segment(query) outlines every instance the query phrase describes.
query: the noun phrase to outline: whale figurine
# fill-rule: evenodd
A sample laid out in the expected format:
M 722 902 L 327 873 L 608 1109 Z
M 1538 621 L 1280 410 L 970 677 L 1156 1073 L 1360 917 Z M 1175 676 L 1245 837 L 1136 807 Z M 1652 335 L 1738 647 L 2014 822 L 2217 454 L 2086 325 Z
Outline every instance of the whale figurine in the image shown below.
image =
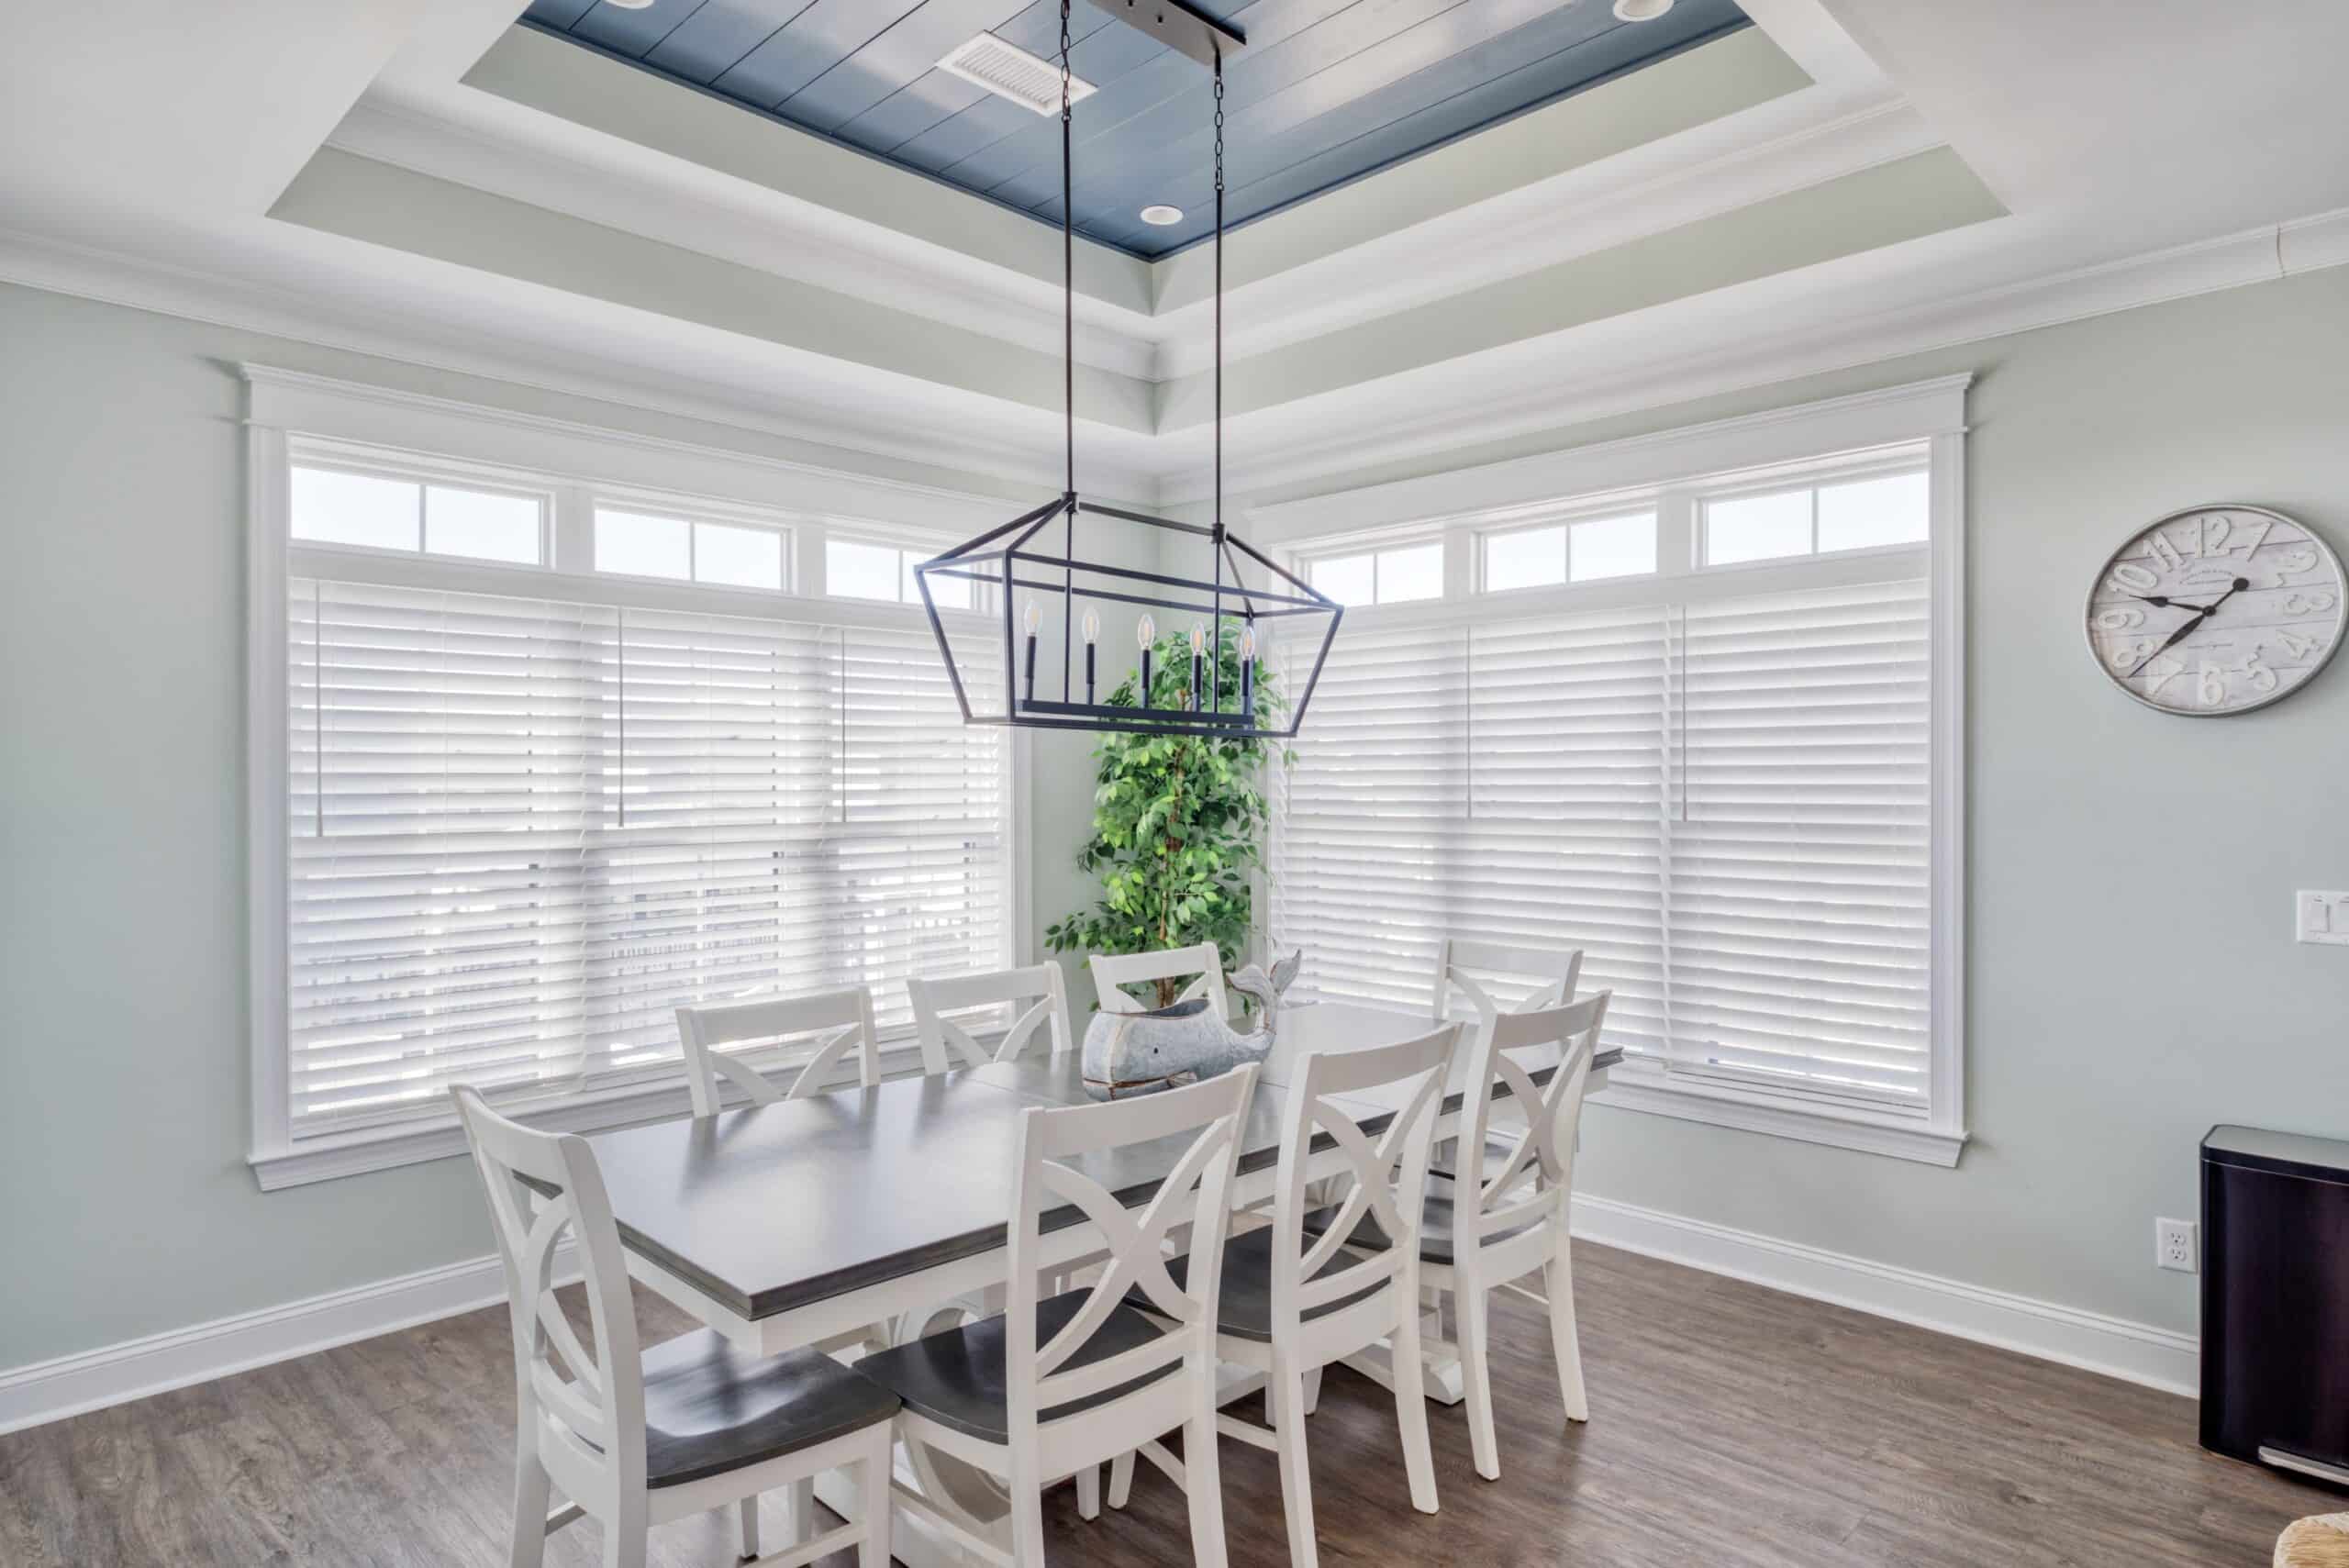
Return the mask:
M 1085 1091 L 1096 1101 L 1128 1098 L 1203 1080 L 1267 1056 L 1275 1042 L 1279 1001 L 1299 973 L 1302 950 L 1275 961 L 1269 973 L 1252 963 L 1230 979 L 1229 986 L 1255 1001 L 1256 1029 L 1243 1034 L 1215 1014 L 1207 997 L 1194 998 L 1149 1011 L 1098 1011 L 1088 1027 L 1083 1044 L 1081 1063 Z

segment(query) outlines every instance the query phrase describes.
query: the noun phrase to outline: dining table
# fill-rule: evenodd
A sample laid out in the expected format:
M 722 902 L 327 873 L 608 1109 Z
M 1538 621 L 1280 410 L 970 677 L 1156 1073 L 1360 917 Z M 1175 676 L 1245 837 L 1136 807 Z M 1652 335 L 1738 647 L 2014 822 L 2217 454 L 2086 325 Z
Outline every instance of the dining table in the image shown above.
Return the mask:
M 1089 1105 L 1078 1051 L 1071 1050 L 591 1135 L 632 1278 L 748 1352 L 766 1356 L 802 1347 L 902 1342 L 1003 1305 L 1018 1121 L 1030 1107 Z M 1375 1048 L 1416 1038 L 1436 1026 L 1427 1015 L 1333 1001 L 1280 1007 L 1238 1151 L 1233 1203 L 1244 1207 L 1271 1197 L 1287 1088 L 1307 1053 Z M 911 1568 L 960 1568 L 978 1562 L 941 1523 L 989 1538 L 1000 1535 L 1007 1505 L 1002 1482 L 933 1451 L 901 1444 L 896 1489 L 901 1509 L 894 1554 Z M 1190 1141 L 1179 1136 L 1090 1156 L 1077 1164 L 1128 1206 L 1147 1205 Z M 1044 1213 L 1045 1266 L 1077 1270 L 1107 1247 L 1097 1228 L 1072 1206 Z M 1425 1378 L 1431 1398 L 1456 1404 L 1464 1392 L 1455 1354 L 1431 1347 Z M 1401 1105 L 1376 1091 L 1344 1097 L 1365 1132 L 1377 1137 Z M 1456 1134 L 1471 1063 L 1459 1056 L 1439 1114 L 1438 1137 Z M 1511 1052 L 1538 1084 L 1555 1073 L 1561 1046 Z M 846 1516 L 861 1505 L 841 1476 L 818 1484 L 823 1501 Z M 1621 1052 L 1608 1049 L 1593 1059 L 1590 1088 L 1598 1088 Z M 1381 1346 L 1350 1364 L 1387 1384 Z M 1315 1144 L 1330 1175 L 1351 1167 L 1325 1137 Z

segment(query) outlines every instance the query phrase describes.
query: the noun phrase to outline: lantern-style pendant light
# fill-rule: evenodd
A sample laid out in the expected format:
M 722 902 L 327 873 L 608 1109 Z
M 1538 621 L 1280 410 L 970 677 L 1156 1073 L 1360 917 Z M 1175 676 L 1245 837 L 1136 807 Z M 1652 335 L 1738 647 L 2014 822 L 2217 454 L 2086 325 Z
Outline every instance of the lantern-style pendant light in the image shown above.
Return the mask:
M 966 722 L 1031 728 L 1272 739 L 1294 737 L 1302 722 L 1343 612 L 1340 606 L 1225 528 L 1222 517 L 1222 260 L 1224 228 L 1223 64 L 1246 43 L 1243 34 L 1174 0 L 1140 6 L 1113 2 L 1101 8 L 1178 49 L 1211 69 L 1214 104 L 1215 440 L 1213 522 L 1206 527 L 1085 500 L 1075 487 L 1074 428 L 1074 319 L 1070 0 L 1061 0 L 1066 488 L 1059 496 L 915 568 L 926 611 Z M 1002 712 L 975 710 L 932 594 L 933 578 L 953 578 L 993 586 L 1001 620 L 1005 705 Z M 1285 727 L 1257 713 L 1259 623 L 1304 617 L 1303 636 L 1319 635 L 1308 674 L 1291 691 Z M 1153 701 L 1156 611 L 1189 614 L 1187 681 L 1178 682 L 1173 703 Z M 1098 648 L 1103 603 L 1140 606 L 1132 702 L 1103 701 L 1124 684 L 1127 667 L 1102 665 L 1118 655 Z M 1082 689 L 1074 670 L 1078 636 L 1063 635 L 1061 679 L 1038 691 L 1036 644 L 1048 615 L 1082 636 Z M 1112 528 L 1157 545 L 1152 567 L 1123 565 L 1079 553 Z M 1225 683 L 1221 650 L 1235 653 L 1239 678 Z M 1191 560 L 1169 562 L 1169 547 Z

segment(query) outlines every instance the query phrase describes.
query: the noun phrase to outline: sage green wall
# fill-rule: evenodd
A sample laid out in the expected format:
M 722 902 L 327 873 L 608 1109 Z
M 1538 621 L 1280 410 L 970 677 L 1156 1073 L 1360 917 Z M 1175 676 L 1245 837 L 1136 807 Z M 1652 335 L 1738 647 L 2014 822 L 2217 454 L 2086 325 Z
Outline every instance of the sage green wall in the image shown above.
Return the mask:
M 2225 720 L 2176 719 L 2140 707 L 2110 685 L 2083 650 L 2079 606 L 2095 571 L 2121 539 L 2164 513 L 2213 499 L 2268 505 L 2310 522 L 2349 554 L 2349 266 L 1689 405 L 1349 476 L 1349 488 L 1965 371 L 1977 373 L 1969 409 L 1968 1121 L 1976 1136 L 1957 1169 L 1946 1170 L 1621 1110 L 1592 1109 L 1577 1184 L 1595 1195 L 2173 1329 L 2196 1328 L 2196 1279 L 2153 1266 L 2154 1218 L 2197 1216 L 2196 1143 L 2215 1121 L 2349 1137 L 2349 949 L 2295 944 L 2290 897 L 2296 888 L 2349 888 L 2349 657 L 2275 709 Z
M 1008 517 L 1043 497 L 1024 488 L 373 360 L 61 295 L 0 284 L 0 1370 L 482 1255 L 490 1246 L 474 1178 L 457 1159 L 262 1195 L 248 1170 L 243 693 L 245 448 L 236 361 L 252 361 L 1005 496 Z M 1039 919 L 1056 912 L 1042 893 L 1066 883 L 1085 815 L 1071 800 L 1085 762 L 1081 737 L 1038 738 L 1033 843 Z

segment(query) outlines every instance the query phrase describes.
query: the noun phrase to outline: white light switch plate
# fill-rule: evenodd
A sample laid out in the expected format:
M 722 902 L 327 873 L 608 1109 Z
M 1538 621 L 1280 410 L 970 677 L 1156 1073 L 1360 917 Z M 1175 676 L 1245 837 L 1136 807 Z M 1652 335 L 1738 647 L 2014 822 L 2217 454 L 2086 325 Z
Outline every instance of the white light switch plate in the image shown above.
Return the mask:
M 2303 890 L 2295 894 L 2296 939 L 2299 942 L 2349 945 L 2349 892 Z

